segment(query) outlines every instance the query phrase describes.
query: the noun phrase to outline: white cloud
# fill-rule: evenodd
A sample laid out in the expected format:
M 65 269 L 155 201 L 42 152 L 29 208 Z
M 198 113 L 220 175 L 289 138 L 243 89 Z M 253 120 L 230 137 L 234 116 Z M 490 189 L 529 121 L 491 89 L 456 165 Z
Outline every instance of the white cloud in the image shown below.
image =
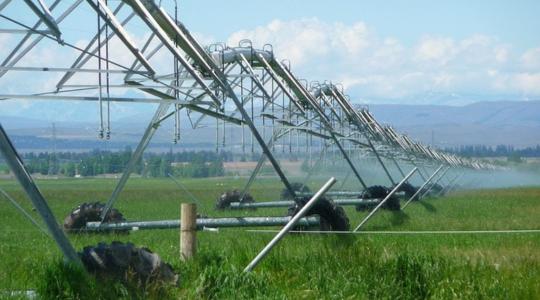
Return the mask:
M 443 66 L 449 62 L 457 52 L 457 48 L 453 40 L 449 38 L 424 38 L 415 49 L 415 60 L 432 65 Z
M 229 45 L 236 46 L 238 42 L 244 39 L 248 39 L 252 41 L 255 46 L 260 47 L 268 43 L 274 45 L 274 51 L 279 57 L 288 59 L 293 62 L 296 66 L 311 62 L 319 57 L 338 54 L 350 56 L 355 55 L 359 55 L 362 51 L 370 46 L 369 32 L 366 25 L 360 22 L 348 26 L 339 22 L 328 24 L 320 21 L 316 18 L 304 19 L 289 21 L 274 20 L 265 26 L 261 26 L 251 30 L 243 30 L 233 33 L 227 41 Z
M 532 49 L 518 54 L 511 46 L 495 37 L 477 34 L 461 39 L 443 36 L 423 36 L 414 45 L 406 46 L 400 40 L 393 37 L 378 36 L 369 26 L 361 22 L 351 24 L 325 22 L 314 18 L 288 21 L 275 20 L 264 26 L 260 26 L 251 30 L 242 30 L 231 34 L 228 40 L 229 45 L 235 46 L 240 39 L 251 39 L 256 47 L 260 47 L 267 42 L 273 44 L 276 57 L 289 59 L 295 73 L 310 80 L 341 82 L 358 99 L 372 98 L 389 100 L 393 102 L 406 101 L 413 99 L 428 99 L 423 101 L 433 101 L 428 97 L 416 97 L 416 95 L 464 95 L 470 102 L 483 100 L 480 96 L 485 95 L 492 99 L 498 95 L 510 95 L 534 97 L 540 97 L 538 78 L 540 71 L 540 48 Z
M 520 59 L 523 68 L 527 70 L 539 70 L 540 68 L 540 47 L 538 48 L 530 49 L 523 54 Z
M 513 83 L 516 88 L 521 91 L 525 94 L 529 94 L 540 95 L 540 72 L 536 73 L 520 73 L 515 75 L 513 79 Z
M 504 46 L 497 46 L 494 50 L 495 58 L 498 63 L 504 63 L 508 61 L 509 57 L 509 51 L 508 47 Z

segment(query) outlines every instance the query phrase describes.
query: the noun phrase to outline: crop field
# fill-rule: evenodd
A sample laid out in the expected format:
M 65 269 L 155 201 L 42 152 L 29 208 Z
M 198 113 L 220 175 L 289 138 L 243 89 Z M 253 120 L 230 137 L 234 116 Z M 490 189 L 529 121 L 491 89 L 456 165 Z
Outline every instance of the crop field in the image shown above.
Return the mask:
M 102 241 L 128 241 L 156 252 L 180 274 L 179 287 L 148 287 L 142 291 L 107 281 L 98 281 L 76 269 L 65 267 L 60 263 L 61 255 L 53 241 L 38 230 L 4 199 L 0 199 L 0 298 L 10 297 L 13 291 L 35 290 L 49 297 L 90 299 L 103 298 L 167 298 L 222 299 L 227 298 L 316 299 L 540 299 L 540 233 L 418 234 L 377 233 L 368 231 L 416 231 L 540 229 L 540 187 L 522 187 L 506 189 L 476 190 L 457 192 L 440 199 L 428 199 L 414 203 L 401 212 L 380 211 L 364 228 L 364 234 L 290 234 L 272 251 L 252 273 L 246 275 L 241 271 L 276 233 L 249 231 L 245 228 L 221 229 L 217 232 L 198 231 L 198 254 L 194 260 L 184 264 L 179 258 L 179 229 L 133 231 L 129 234 L 99 234 L 69 235 L 77 250 Z M 170 179 L 137 179 L 130 180 L 116 206 L 129 221 L 175 219 L 179 218 L 180 203 L 190 200 Z M 62 179 L 36 181 L 60 223 L 74 207 L 84 202 L 107 199 L 116 181 L 108 179 Z M 284 216 L 287 208 L 260 209 L 255 211 L 216 211 L 213 206 L 218 195 L 228 189 L 241 187 L 245 179 L 214 178 L 182 181 L 202 203 L 198 208 L 200 214 L 210 216 Z M 281 189 L 280 183 L 272 179 L 260 179 L 250 191 L 257 201 L 278 200 Z M 32 207 L 15 181 L 2 180 L 0 185 L 30 211 Z M 354 228 L 367 212 L 357 212 L 350 206 L 345 208 Z

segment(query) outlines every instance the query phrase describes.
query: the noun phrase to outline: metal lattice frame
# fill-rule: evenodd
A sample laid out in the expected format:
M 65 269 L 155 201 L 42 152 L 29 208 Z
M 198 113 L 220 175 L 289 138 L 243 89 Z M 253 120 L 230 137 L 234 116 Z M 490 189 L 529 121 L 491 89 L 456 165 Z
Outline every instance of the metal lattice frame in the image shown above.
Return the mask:
M 374 157 L 394 187 L 398 180 L 392 176 L 389 163 L 393 164 L 403 179 L 406 174 L 397 161 L 412 165 L 427 185 L 428 170 L 442 165 L 457 172 L 444 190 L 450 190 L 463 169 L 493 169 L 491 165 L 470 159 L 462 158 L 423 145 L 395 131 L 392 127 L 380 125 L 367 109 L 355 107 L 341 87 L 330 82 L 306 84 L 294 75 L 289 65 L 277 60 L 270 44 L 256 50 L 248 40 L 241 41 L 237 48 L 216 44 L 203 48 L 184 26 L 151 0 L 127 0 L 109 3 L 105 0 L 80 0 L 64 2 L 56 0 L 48 7 L 42 0 L 0 1 L 0 34 L 24 34 L 0 63 L 0 80 L 15 72 L 27 72 L 31 74 L 50 73 L 61 74 L 57 82 L 46 90 L 23 94 L 0 92 L 0 101 L 12 99 L 73 101 L 94 101 L 99 103 L 100 114 L 99 136 L 109 138 L 111 130 L 110 117 L 110 102 L 159 104 L 124 172 L 108 201 L 102 215 L 102 220 L 117 200 L 135 166 L 160 125 L 169 118 L 175 118 L 174 143 L 180 140 L 180 112 L 185 110 L 196 130 L 208 118 L 216 120 L 216 146 L 225 145 L 225 126 L 234 126 L 242 130 L 242 148 L 245 152 L 244 127 L 249 130 L 251 152 L 257 144 L 263 154 L 242 193 L 247 192 L 266 160 L 270 162 L 286 189 L 294 196 L 295 192 L 277 159 L 275 145 L 284 139 L 292 152 L 293 138 L 297 141 L 296 151 L 302 150 L 311 157 L 315 143 L 325 149 L 338 153 L 362 189 L 368 188 L 354 155 Z M 30 52 L 40 46 L 64 51 L 68 49 L 77 54 L 74 60 L 60 66 L 22 66 Z M 95 33 L 81 37 L 88 41 L 85 46 L 78 46 L 77 40 L 64 32 L 64 24 L 78 22 L 74 15 L 86 10 L 98 21 Z M 156 61 L 161 54 L 174 61 L 174 68 L 159 66 Z M 33 22 L 21 17 L 25 9 L 36 18 Z M 122 55 L 111 54 L 110 46 L 122 47 Z M 134 39 L 141 27 L 149 34 Z M 305 137 L 305 145 L 301 148 L 299 140 Z

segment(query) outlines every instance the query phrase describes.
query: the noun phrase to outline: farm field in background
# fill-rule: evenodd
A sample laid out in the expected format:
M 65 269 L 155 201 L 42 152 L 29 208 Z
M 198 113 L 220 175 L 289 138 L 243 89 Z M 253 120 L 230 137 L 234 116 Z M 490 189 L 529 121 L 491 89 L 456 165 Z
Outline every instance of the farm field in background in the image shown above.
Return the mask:
M 231 298 L 392 298 L 455 298 L 538 299 L 540 294 L 540 233 L 442 234 L 403 235 L 385 234 L 332 235 L 320 234 L 292 234 L 287 236 L 251 274 L 242 274 L 242 270 L 275 233 L 249 232 L 242 228 L 198 232 L 198 257 L 186 264 L 179 261 L 179 230 L 143 230 L 124 235 L 105 234 L 69 235 L 76 249 L 103 241 L 128 241 L 140 246 L 145 246 L 157 253 L 180 273 L 180 286 L 167 288 L 166 295 L 216 299 Z M 364 227 L 365 231 L 484 230 L 540 229 L 540 187 L 463 191 L 438 199 L 428 199 L 414 203 L 401 212 L 381 211 Z M 53 241 L 43 234 L 2 198 L 0 205 L 0 299 L 7 291 L 37 289 L 61 256 Z M 134 179 L 129 181 L 116 206 L 129 221 L 174 219 L 179 217 L 180 203 L 190 200 L 170 179 Z M 116 181 L 108 179 L 63 179 L 36 181 L 60 223 L 71 210 L 81 203 L 107 199 Z M 198 207 L 199 213 L 209 216 L 285 216 L 286 208 L 262 209 L 255 211 L 214 211 L 215 199 L 225 190 L 242 187 L 246 179 L 213 178 L 182 181 L 203 204 Z M 250 192 L 257 201 L 278 200 L 282 185 L 276 179 L 261 179 L 256 182 Z M 30 210 L 30 204 L 15 181 L 0 180 L 0 186 L 12 195 L 26 208 Z M 357 212 L 350 205 L 346 210 L 352 227 L 356 226 L 367 212 Z M 95 290 L 112 290 L 111 298 L 119 297 L 119 288 L 96 284 Z

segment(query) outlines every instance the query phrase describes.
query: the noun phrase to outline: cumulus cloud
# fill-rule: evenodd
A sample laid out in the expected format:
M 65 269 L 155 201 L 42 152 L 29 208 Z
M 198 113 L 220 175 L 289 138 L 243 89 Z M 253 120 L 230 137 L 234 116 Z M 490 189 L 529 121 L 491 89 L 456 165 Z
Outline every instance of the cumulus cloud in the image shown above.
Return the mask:
M 540 47 L 538 48 L 530 49 L 523 54 L 520 59 L 523 68 L 527 70 L 539 70 L 540 68 Z
M 325 22 L 314 18 L 287 21 L 277 20 L 250 30 L 242 30 L 229 35 L 228 44 L 234 47 L 241 39 L 250 39 L 257 48 L 267 43 L 273 44 L 276 57 L 289 59 L 296 74 L 311 80 L 342 82 L 356 100 L 365 101 L 372 99 L 385 100 L 391 102 L 407 102 L 414 101 L 426 103 L 438 102 L 431 95 L 442 95 L 440 103 L 453 104 L 460 104 L 488 99 L 513 100 L 508 98 L 514 96 L 519 99 L 540 98 L 539 78 L 540 70 L 540 48 L 531 49 L 521 53 L 513 49 L 511 45 L 492 36 L 477 34 L 461 39 L 444 36 L 422 36 L 412 45 L 406 45 L 395 37 L 379 36 L 374 29 L 362 22 L 347 24 L 339 22 Z M 456 100 L 457 94 L 468 99 Z
M 540 72 L 535 73 L 520 73 L 515 75 L 512 81 L 517 89 L 521 91 L 524 94 L 529 94 L 540 95 Z

